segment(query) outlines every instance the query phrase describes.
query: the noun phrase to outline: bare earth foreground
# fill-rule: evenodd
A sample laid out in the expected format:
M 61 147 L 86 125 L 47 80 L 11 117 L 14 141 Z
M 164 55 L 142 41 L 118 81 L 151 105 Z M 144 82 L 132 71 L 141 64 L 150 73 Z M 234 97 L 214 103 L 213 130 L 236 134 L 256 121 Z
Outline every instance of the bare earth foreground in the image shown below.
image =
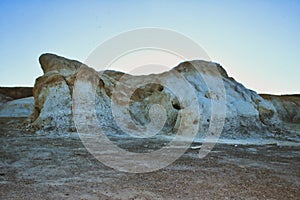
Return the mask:
M 76 133 L 72 133 L 68 136 L 42 135 L 36 135 L 23 128 L 23 118 L 0 118 L 0 132 L 1 142 L 0 159 L 0 199 L 300 199 L 300 145 L 291 146 L 263 145 L 240 145 L 218 144 L 206 158 L 200 160 L 197 156 L 198 150 L 190 150 L 174 163 L 167 167 L 155 172 L 140 174 L 131 174 L 117 171 L 106 166 L 99 162 L 87 151 Z M 128 149 L 143 149 L 145 145 L 128 143 Z

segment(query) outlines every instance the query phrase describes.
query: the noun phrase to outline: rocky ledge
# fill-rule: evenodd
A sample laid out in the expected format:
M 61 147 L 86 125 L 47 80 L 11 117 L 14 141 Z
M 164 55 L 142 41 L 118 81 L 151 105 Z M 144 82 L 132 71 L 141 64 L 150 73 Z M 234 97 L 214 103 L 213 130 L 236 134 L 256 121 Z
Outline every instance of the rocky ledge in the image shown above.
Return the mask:
M 32 93 L 33 88 L 31 87 L 0 87 L 0 101 L 7 99 L 8 100 L 19 99 L 33 96 L 33 91 Z
M 109 131 L 122 134 L 121 126 L 126 126 L 129 130 L 151 124 L 150 112 L 155 112 L 150 105 L 157 104 L 164 109 L 166 116 L 164 125 L 160 133 L 170 135 L 176 132 L 184 113 L 186 106 L 197 100 L 199 120 L 192 120 L 190 124 L 185 124 L 187 128 L 193 124 L 199 124 L 198 137 L 203 136 L 207 131 L 211 121 L 212 107 L 212 99 L 218 103 L 225 103 L 226 111 L 226 116 L 221 137 L 232 138 L 265 137 L 272 137 L 278 135 L 289 135 L 288 131 L 284 127 L 285 121 L 299 123 L 299 96 L 291 97 L 282 99 L 265 95 L 260 95 L 253 91 L 248 89 L 227 75 L 226 71 L 217 63 L 195 60 L 182 63 L 167 72 L 141 76 L 134 76 L 115 71 L 102 71 L 97 81 L 95 101 L 97 115 L 101 126 Z M 75 130 L 73 119 L 72 100 L 74 87 L 81 68 L 94 72 L 94 70 L 77 61 L 65 58 L 52 54 L 42 54 L 39 59 L 44 75 L 37 78 L 33 90 L 34 102 L 34 111 L 31 117 L 32 126 L 38 129 L 47 130 L 55 129 L 61 131 Z M 208 89 L 207 80 L 214 82 L 217 78 L 217 74 L 211 69 L 217 69 L 225 89 L 225 98 L 220 98 L 218 88 Z M 188 84 L 189 90 L 196 99 L 185 98 L 184 103 L 181 97 L 175 94 L 179 90 L 184 88 L 182 84 Z M 113 97 L 121 110 L 118 116 L 124 117 L 122 122 L 116 123 L 116 118 L 112 110 L 112 101 Z M 158 82 L 163 79 L 168 86 Z M 181 83 L 183 78 L 186 83 Z M 298 137 L 299 133 L 292 136 Z M 176 87 L 169 87 L 171 85 Z
M 32 113 L 34 105 L 33 92 L 32 93 L 33 88 L 31 87 L 0 87 L 0 117 L 27 117 Z

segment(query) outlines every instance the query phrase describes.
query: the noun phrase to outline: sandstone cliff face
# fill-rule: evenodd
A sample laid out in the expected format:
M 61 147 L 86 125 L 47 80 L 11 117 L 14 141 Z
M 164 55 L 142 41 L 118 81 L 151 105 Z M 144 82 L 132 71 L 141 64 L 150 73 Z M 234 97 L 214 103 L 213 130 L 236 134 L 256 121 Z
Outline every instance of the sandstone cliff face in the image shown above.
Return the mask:
M 261 96 L 265 99 L 272 102 L 275 107 L 278 114 L 279 118 L 285 122 L 290 123 L 296 123 L 300 124 L 300 95 L 279 95 L 281 96 L 274 95 L 262 94 L 259 96 Z
M 33 96 L 33 91 L 32 93 L 33 88 L 31 87 L 0 87 L 0 97 L 3 96 L 1 97 L 5 96 L 8 97 L 12 99 L 19 99 Z
M 68 127 L 72 127 L 72 98 L 71 98 L 73 82 L 77 69 L 80 67 L 81 63 L 71 60 L 67 59 L 51 54 L 45 54 L 38 58 L 44 72 L 44 75 L 36 79 L 36 81 L 33 90 L 33 94 L 35 102 L 34 110 L 32 117 L 33 125 L 38 128 L 55 128 L 59 129 L 64 130 Z
M 151 111 L 157 116 L 157 121 L 165 121 L 163 128 L 159 131 L 163 134 L 172 134 L 178 128 L 182 114 L 187 107 L 195 101 L 195 96 L 199 109 L 199 119 L 191 119 L 191 124 L 199 124 L 198 137 L 202 137 L 207 130 L 211 121 L 211 101 L 213 97 L 220 104 L 224 99 L 218 99 L 219 94 L 218 89 L 214 90 L 209 90 L 205 80 L 216 81 L 215 74 L 210 72 L 210 68 L 214 67 L 218 69 L 221 75 L 224 85 L 226 93 L 225 100 L 226 112 L 226 118 L 222 136 L 225 137 L 235 138 L 256 136 L 268 133 L 279 133 L 281 130 L 281 121 L 278 116 L 278 112 L 272 102 L 263 98 L 255 92 L 248 89 L 227 75 L 226 71 L 218 64 L 204 61 L 191 61 L 189 62 L 184 62 L 168 72 L 143 76 L 133 76 L 119 72 L 113 71 L 106 71 L 101 73 L 100 79 L 96 89 L 96 112 L 102 127 L 121 134 L 124 128 L 129 131 L 151 124 Z M 40 58 L 40 63 L 44 72 L 43 76 L 37 78 L 33 91 L 35 101 L 34 112 L 32 116 L 32 125 L 40 129 L 44 128 L 55 129 L 62 131 L 74 130 L 74 123 L 72 117 L 72 98 L 75 79 L 82 64 L 77 61 L 71 60 L 51 54 L 43 54 Z M 187 96 L 183 101 L 175 93 L 179 90 L 183 90 L 183 78 L 188 82 L 189 88 L 193 94 L 191 97 Z M 167 117 L 165 118 L 159 114 L 155 114 L 157 108 L 163 107 Z M 112 106 L 112 99 L 116 102 L 117 106 Z M 117 122 L 116 121 L 116 116 L 123 118 Z M 165 80 L 164 84 L 160 83 L 159 80 Z M 150 107 L 154 104 L 159 105 L 158 107 Z M 173 85 L 173 88 L 168 87 L 165 85 Z M 119 127 L 123 127 L 122 131 Z

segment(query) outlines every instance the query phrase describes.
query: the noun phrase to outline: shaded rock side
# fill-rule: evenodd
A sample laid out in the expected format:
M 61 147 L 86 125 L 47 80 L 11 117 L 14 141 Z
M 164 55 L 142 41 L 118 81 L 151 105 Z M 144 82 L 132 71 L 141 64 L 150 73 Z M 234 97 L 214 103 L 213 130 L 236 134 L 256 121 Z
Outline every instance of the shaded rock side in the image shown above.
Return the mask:
M 10 101 L 14 99 L 10 97 L 0 93 L 0 106 L 9 101 Z
M 260 94 L 260 96 L 269 101 L 274 105 L 278 114 L 279 118 L 285 122 L 290 123 L 296 123 L 300 124 L 300 94 L 290 95 L 276 95 L 264 94 Z
M 218 99 L 219 92 L 208 88 L 205 80 L 215 81 L 217 73 L 210 70 L 217 67 L 223 81 L 226 94 L 225 98 L 226 114 L 226 118 L 222 136 L 231 138 L 257 136 L 271 133 L 280 128 L 281 121 L 278 117 L 278 113 L 273 103 L 263 98 L 255 92 L 246 88 L 229 76 L 226 72 L 219 64 L 205 61 L 194 60 L 194 61 L 184 62 L 167 72 L 142 76 L 132 76 L 121 72 L 111 71 L 107 71 L 101 72 L 96 90 L 96 112 L 101 126 L 119 133 L 123 131 L 120 127 L 125 127 L 126 130 L 132 130 L 151 124 L 149 112 L 157 112 L 151 109 L 151 105 L 156 104 L 164 108 L 167 117 L 164 125 L 160 132 L 163 134 L 173 134 L 177 129 L 180 123 L 185 106 L 197 101 L 199 109 L 199 119 L 193 119 L 189 122 L 199 124 L 198 137 L 202 137 L 206 132 L 209 126 L 211 119 L 211 103 L 212 97 L 215 97 L 219 103 L 224 103 L 222 99 Z M 72 99 L 74 84 L 80 68 L 83 67 L 92 71 L 94 70 L 79 62 L 51 54 L 42 54 L 39 60 L 45 75 L 36 79 L 35 85 L 33 89 L 33 93 L 35 101 L 34 112 L 32 116 L 32 124 L 39 129 L 48 128 L 63 131 L 74 129 L 74 125 L 72 113 Z M 188 82 L 189 88 L 188 94 L 193 92 L 196 99 L 184 98 L 184 102 L 175 93 L 183 87 L 180 84 L 183 79 Z M 171 88 L 158 82 L 165 79 L 166 83 L 175 87 Z M 120 120 L 116 122 L 116 115 L 127 120 Z M 112 102 L 116 104 L 118 109 L 114 109 Z M 158 113 L 158 120 L 163 120 Z
M 33 112 L 33 107 L 34 103 L 33 96 L 32 87 L 0 87 L 0 117 L 26 117 L 30 116 Z
M 31 87 L 0 87 L 0 97 L 6 96 L 7 97 L 12 98 L 7 100 L 18 99 L 29 97 L 32 97 L 33 95 L 33 88 Z

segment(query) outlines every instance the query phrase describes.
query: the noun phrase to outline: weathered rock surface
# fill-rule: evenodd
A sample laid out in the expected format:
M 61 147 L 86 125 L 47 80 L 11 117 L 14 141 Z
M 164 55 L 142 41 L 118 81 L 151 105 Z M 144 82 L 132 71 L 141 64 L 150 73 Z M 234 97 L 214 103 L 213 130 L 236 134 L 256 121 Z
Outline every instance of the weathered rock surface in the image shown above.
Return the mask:
M 34 98 L 32 97 L 26 97 L 28 98 L 23 98 L 9 101 L 4 103 L 1 105 L 0 106 L 0 117 L 29 117 L 32 113 L 34 106 Z
M 33 88 L 31 87 L 0 87 L 0 96 L 2 100 L 2 96 L 6 96 L 11 98 L 12 99 L 18 99 L 22 98 L 31 97 L 33 96 L 33 91 L 32 93 Z
M 178 127 L 184 125 L 188 128 L 194 124 L 199 124 L 199 137 L 206 133 L 211 121 L 211 110 L 212 98 L 218 104 L 225 103 L 226 109 L 226 118 L 222 136 L 232 138 L 264 136 L 281 132 L 282 113 L 275 108 L 276 104 L 269 100 L 263 98 L 255 92 L 248 89 L 227 75 L 226 71 L 218 64 L 204 61 L 191 61 L 182 63 L 170 71 L 159 74 L 153 74 L 145 76 L 134 76 L 114 71 L 105 71 L 101 73 L 97 86 L 95 99 L 96 105 L 96 113 L 99 119 L 99 123 L 103 128 L 120 133 L 129 131 L 142 130 L 144 126 L 152 125 L 151 121 L 156 120 L 159 126 L 164 125 L 160 132 L 164 134 L 171 134 L 177 131 Z M 44 72 L 43 76 L 37 78 L 33 91 L 35 101 L 34 112 L 32 116 L 32 125 L 40 129 L 45 128 L 54 128 L 61 131 L 66 131 L 74 128 L 72 105 L 72 96 L 76 77 L 82 64 L 77 61 L 71 60 L 52 54 L 42 54 L 39 60 Z M 199 119 L 189 119 L 190 124 L 180 124 L 184 111 L 197 100 L 199 111 Z M 226 93 L 225 100 L 220 96 L 221 85 L 210 90 L 206 84 L 207 80 L 214 82 L 217 75 L 211 68 L 217 68 L 221 75 Z M 166 118 L 158 110 L 163 107 L 166 114 Z M 83 66 L 86 70 L 92 73 L 93 69 Z M 184 98 L 177 94 L 177 93 L 186 94 Z M 194 116 L 192 112 L 187 114 L 186 116 Z M 88 75 L 85 82 L 91 81 Z M 150 107 L 155 104 L 160 106 Z M 156 119 L 150 118 L 156 115 Z M 83 90 L 88 89 L 83 86 Z
M 33 94 L 35 102 L 34 110 L 32 115 L 33 125 L 38 128 L 52 128 L 54 127 L 58 129 L 65 130 L 66 127 L 72 127 L 72 97 L 71 99 L 72 89 L 76 73 L 81 64 L 79 62 L 67 59 L 51 54 L 44 54 L 39 58 L 42 68 L 44 72 L 44 75 L 36 79 L 35 85 L 33 89 Z
M 0 117 L 27 117 L 31 115 L 33 111 L 34 104 L 34 100 L 32 91 L 33 87 L 0 87 Z
M 14 99 L 10 97 L 0 93 L 0 106 L 1 106 L 5 103 L 12 100 Z
M 278 114 L 279 118 L 285 122 L 292 123 L 299 123 L 300 125 L 300 95 L 274 95 L 264 94 L 260 94 L 260 96 L 261 96 L 265 99 L 272 102 L 275 107 Z

